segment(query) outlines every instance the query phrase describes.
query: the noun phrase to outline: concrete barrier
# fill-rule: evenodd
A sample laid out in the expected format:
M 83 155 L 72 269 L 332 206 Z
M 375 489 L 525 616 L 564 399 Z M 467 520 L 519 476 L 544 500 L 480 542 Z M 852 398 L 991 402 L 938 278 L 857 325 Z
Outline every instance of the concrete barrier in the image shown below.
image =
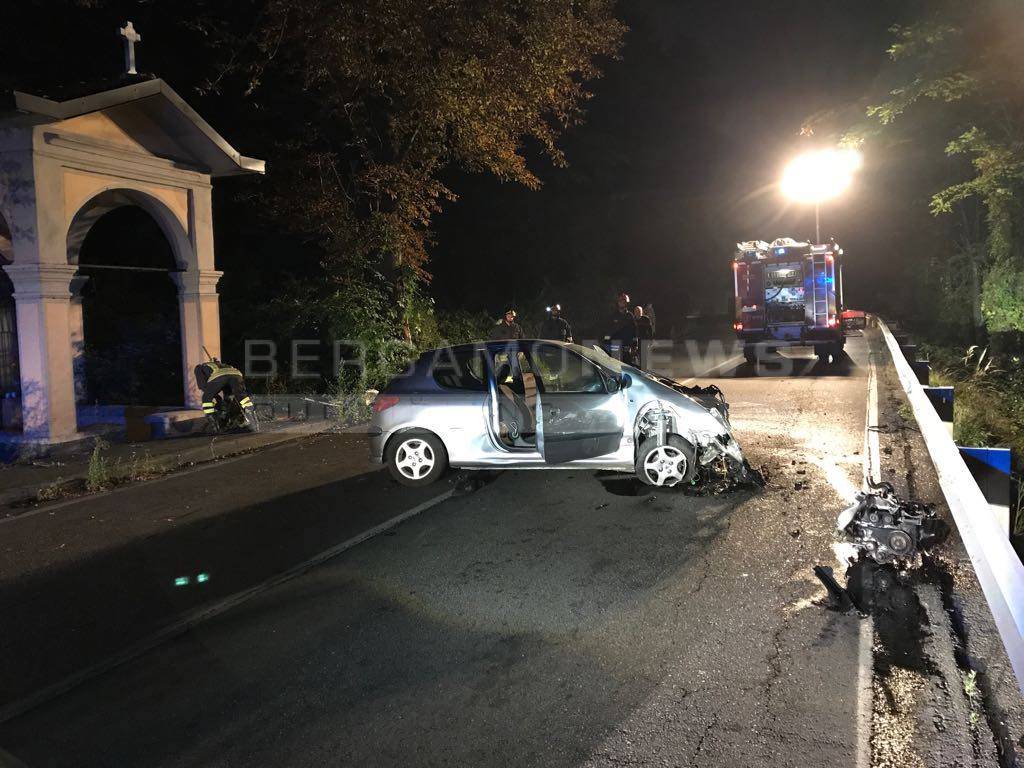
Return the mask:
M 906 393 L 939 479 L 940 485 L 991 612 L 1017 679 L 1019 690 L 1024 691 L 1024 567 L 989 507 L 987 500 L 970 472 L 953 440 L 900 349 L 900 343 L 885 323 L 879 317 L 878 325 L 888 346 L 902 387 Z

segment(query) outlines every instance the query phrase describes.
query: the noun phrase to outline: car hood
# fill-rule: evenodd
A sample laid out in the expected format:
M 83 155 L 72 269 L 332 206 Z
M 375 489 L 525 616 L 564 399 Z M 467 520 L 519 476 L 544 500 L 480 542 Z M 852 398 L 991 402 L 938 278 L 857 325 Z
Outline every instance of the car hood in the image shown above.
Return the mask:
M 721 391 L 716 387 L 688 387 L 662 377 L 655 377 L 627 366 L 632 380 L 633 397 L 637 400 L 656 399 L 669 404 L 686 416 L 708 423 L 702 417 L 710 417 L 715 425 L 722 427 L 731 434 L 731 426 L 729 420 L 729 407 Z

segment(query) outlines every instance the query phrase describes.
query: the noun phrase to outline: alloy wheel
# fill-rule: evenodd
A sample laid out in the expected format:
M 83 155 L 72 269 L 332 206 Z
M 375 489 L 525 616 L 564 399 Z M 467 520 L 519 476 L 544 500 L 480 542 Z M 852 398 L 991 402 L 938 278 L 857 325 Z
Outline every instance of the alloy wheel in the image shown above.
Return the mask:
M 402 475 L 413 480 L 418 480 L 428 475 L 435 465 L 436 459 L 433 449 L 426 441 L 418 438 L 411 438 L 400 444 L 395 454 L 395 466 Z

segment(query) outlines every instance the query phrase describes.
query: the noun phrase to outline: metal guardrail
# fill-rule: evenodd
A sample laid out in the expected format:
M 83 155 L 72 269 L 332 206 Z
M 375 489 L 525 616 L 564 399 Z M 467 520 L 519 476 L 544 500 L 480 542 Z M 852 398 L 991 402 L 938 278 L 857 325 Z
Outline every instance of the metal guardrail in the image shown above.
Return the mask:
M 1024 567 L 996 519 L 991 513 L 988 502 L 967 467 L 957 447 L 923 389 L 894 336 L 886 324 L 879 318 L 878 323 L 890 351 L 901 385 L 908 397 L 927 449 L 935 467 L 942 490 L 987 601 L 1018 682 L 1018 686 L 1024 694 L 1024 572 Z

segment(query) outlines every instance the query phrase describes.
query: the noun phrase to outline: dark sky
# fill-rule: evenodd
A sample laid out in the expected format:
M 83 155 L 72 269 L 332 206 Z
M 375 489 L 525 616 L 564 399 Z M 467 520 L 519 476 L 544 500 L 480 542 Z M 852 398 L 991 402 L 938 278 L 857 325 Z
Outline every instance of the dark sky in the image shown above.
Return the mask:
M 660 328 L 693 309 L 726 311 L 731 301 L 731 257 L 737 240 L 813 235 L 813 210 L 785 204 L 775 187 L 783 165 L 794 153 L 835 137 L 800 138 L 800 124 L 819 110 L 845 108 L 848 121 L 862 116 L 869 94 L 880 94 L 890 27 L 927 0 L 803 0 L 692 2 L 676 0 L 620 0 L 619 14 L 630 27 L 620 61 L 605 62 L 606 77 L 594 83 L 587 122 L 572 129 L 561 142 L 571 167 L 558 170 L 539 158 L 534 166 L 546 186 L 537 192 L 480 175 L 448 173 L 446 181 L 462 197 L 438 217 L 430 268 L 436 277 L 431 289 L 441 307 L 499 312 L 510 301 L 525 315 L 541 313 L 545 302 L 562 301 L 569 317 L 587 323 L 605 316 L 612 294 L 625 288 L 640 304 L 655 303 Z M 0 84 L 4 87 L 57 77 L 62 81 L 117 71 L 121 50 L 114 19 L 132 18 L 144 35 L 140 67 L 165 77 L 244 153 L 266 157 L 272 175 L 276 157 L 249 128 L 249 105 L 232 92 L 199 98 L 192 86 L 208 69 L 209 61 L 179 55 L 190 34 L 187 10 L 177 4 L 111 0 L 94 9 L 62 0 L 61 23 L 52 28 L 44 47 L 28 33 L 46 19 L 48 0 L 15 5 L 7 66 L 0 67 Z M 941 235 L 944 225 L 928 217 L 927 197 L 936 187 L 915 170 L 914 158 L 942 148 L 915 141 L 884 151 L 872 146 L 853 191 L 822 209 L 823 233 L 835 234 L 846 249 L 847 305 L 892 310 L 916 278 L 901 256 L 907 249 L 928 249 L 927 234 Z M 227 180 L 217 184 L 218 260 L 229 276 L 222 283 L 225 306 L 246 309 L 251 298 L 244 268 L 253 249 L 287 253 L 290 265 L 319 258 L 290 232 L 253 224 L 246 203 L 236 200 L 245 183 Z M 79 65 L 73 71 L 53 50 L 63 50 Z
M 845 105 L 857 116 L 885 66 L 890 26 L 900 19 L 905 3 L 868 0 L 691 3 L 668 0 L 622 0 L 620 14 L 631 28 L 620 61 L 606 63 L 606 77 L 594 85 L 587 123 L 574 129 L 561 141 L 571 166 L 565 170 L 538 163 L 545 186 L 539 193 L 479 176 L 452 175 L 448 181 L 462 197 L 439 218 L 433 258 L 434 292 L 443 306 L 478 306 L 497 313 L 506 301 L 528 313 L 548 301 L 561 300 L 572 317 L 604 312 L 612 292 L 625 288 L 641 303 L 653 302 L 663 317 L 698 306 L 729 307 L 732 253 L 737 239 L 813 236 L 813 209 L 785 205 L 774 186 L 787 158 L 830 137 L 800 138 L 800 124 L 816 111 Z M 924 198 L 901 183 L 906 171 L 870 155 L 853 191 L 822 209 L 823 234 L 835 234 L 847 250 L 847 305 L 869 305 L 877 292 L 878 270 L 893 259 L 911 208 L 918 219 L 926 218 Z

